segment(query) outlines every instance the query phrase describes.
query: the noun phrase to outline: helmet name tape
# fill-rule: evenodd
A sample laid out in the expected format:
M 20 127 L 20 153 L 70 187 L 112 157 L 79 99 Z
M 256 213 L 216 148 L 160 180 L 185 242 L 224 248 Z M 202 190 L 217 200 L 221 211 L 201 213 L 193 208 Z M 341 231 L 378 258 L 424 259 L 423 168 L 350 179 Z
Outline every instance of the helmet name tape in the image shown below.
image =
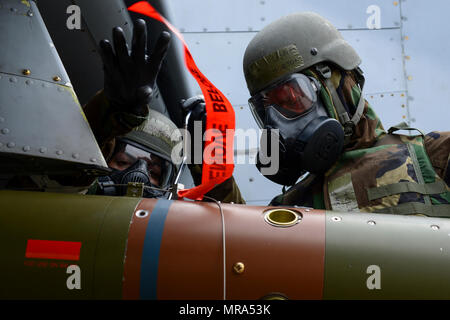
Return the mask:
M 271 82 L 286 74 L 292 73 L 292 70 L 302 67 L 304 64 L 304 59 L 300 54 L 295 44 L 291 44 L 266 55 L 252 63 L 245 69 L 246 77 L 256 84 L 258 87 Z

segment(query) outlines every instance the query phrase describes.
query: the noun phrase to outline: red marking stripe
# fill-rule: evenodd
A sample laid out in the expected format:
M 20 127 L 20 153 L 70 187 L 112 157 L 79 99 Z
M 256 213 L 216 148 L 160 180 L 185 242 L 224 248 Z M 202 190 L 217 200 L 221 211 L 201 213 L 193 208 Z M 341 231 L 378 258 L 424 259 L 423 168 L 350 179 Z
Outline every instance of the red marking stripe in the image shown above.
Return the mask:
M 81 246 L 81 242 L 58 241 L 42 240 L 32 240 L 28 240 L 25 255 L 26 258 L 48 259 L 67 260 L 79 260 Z

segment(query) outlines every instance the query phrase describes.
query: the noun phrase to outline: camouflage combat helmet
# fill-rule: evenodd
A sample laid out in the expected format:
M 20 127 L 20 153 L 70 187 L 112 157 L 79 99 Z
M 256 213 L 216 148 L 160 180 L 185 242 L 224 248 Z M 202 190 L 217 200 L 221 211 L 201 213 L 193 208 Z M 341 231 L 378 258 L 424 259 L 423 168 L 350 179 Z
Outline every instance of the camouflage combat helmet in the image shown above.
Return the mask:
M 169 118 L 157 111 L 150 109 L 148 118 L 144 123 L 137 127 L 127 134 L 122 137 L 117 138 L 117 140 L 133 145 L 150 153 L 156 155 L 165 160 L 162 171 L 164 172 L 160 187 L 165 187 L 173 183 L 177 173 L 181 169 L 179 165 L 181 161 L 177 158 L 172 157 L 172 153 L 177 155 L 175 156 L 181 158 L 182 144 L 182 137 L 181 133 L 174 123 Z
M 285 76 L 292 73 L 301 71 L 321 62 L 329 61 L 346 70 L 355 69 L 361 63 L 361 59 L 355 51 L 343 38 L 340 33 L 328 20 L 313 12 L 301 12 L 285 16 L 275 21 L 264 28 L 253 38 L 247 47 L 244 56 L 243 65 L 246 82 L 251 95 L 268 86 Z
M 166 116 L 157 111 L 150 109 L 148 119 L 142 124 L 134 129 L 129 133 L 121 138 L 139 146 L 150 149 L 154 153 L 166 160 L 172 162 L 171 156 L 173 150 L 181 140 L 181 133 L 174 123 Z

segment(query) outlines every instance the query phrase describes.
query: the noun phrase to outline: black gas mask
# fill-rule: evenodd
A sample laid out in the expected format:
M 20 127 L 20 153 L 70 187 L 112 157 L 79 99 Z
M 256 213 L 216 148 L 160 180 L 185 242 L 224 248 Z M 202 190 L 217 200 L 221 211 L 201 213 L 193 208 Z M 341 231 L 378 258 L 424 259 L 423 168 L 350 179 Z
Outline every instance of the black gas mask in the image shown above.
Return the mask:
M 262 137 L 261 142 L 271 141 L 270 136 L 277 135 L 279 151 L 279 168 L 276 174 L 264 175 L 272 181 L 286 186 L 293 185 L 301 175 L 307 172 L 318 174 L 324 173 L 335 163 L 342 151 L 344 143 L 344 132 L 341 124 L 335 119 L 328 117 L 326 110 L 317 95 L 321 85 L 316 79 L 308 77 L 302 74 L 293 74 L 256 94 L 249 101 L 250 107 L 258 124 L 269 137 Z M 260 160 L 270 158 L 267 154 L 261 154 L 262 150 L 270 150 L 270 146 L 260 149 L 257 156 L 257 167 L 264 174 L 262 168 L 269 166 Z
M 116 150 L 114 155 L 108 164 L 112 167 L 112 172 L 109 176 L 97 178 L 99 187 L 97 193 L 102 195 L 121 196 L 127 195 L 128 183 L 139 183 L 144 184 L 143 197 L 148 198 L 158 198 L 164 196 L 164 192 L 160 190 L 161 187 L 152 183 L 152 176 L 154 182 L 155 173 L 151 170 L 158 170 L 157 175 L 161 182 L 166 161 L 151 154 L 151 153 L 128 144 L 120 142 L 119 146 Z M 127 168 L 120 170 L 113 167 L 120 167 L 121 165 Z

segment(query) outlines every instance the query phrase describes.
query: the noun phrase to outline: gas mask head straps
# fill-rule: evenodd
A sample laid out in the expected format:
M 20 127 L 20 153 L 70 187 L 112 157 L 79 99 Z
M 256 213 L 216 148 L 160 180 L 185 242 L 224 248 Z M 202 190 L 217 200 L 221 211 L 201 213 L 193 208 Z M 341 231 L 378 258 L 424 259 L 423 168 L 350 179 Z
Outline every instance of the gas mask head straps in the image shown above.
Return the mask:
M 345 138 L 344 145 L 347 145 L 350 141 L 351 137 L 353 134 L 356 126 L 360 120 L 364 110 L 365 102 L 363 95 L 364 78 L 362 70 L 358 67 L 355 69 L 358 83 L 361 89 L 361 93 L 357 108 L 354 114 L 351 119 L 342 102 L 331 80 L 331 75 L 332 73 L 330 67 L 324 64 L 320 64 L 316 66 L 316 71 L 320 74 L 324 81 L 331 95 L 332 101 L 336 110 L 338 114 L 338 120 L 342 125 L 344 129 Z

